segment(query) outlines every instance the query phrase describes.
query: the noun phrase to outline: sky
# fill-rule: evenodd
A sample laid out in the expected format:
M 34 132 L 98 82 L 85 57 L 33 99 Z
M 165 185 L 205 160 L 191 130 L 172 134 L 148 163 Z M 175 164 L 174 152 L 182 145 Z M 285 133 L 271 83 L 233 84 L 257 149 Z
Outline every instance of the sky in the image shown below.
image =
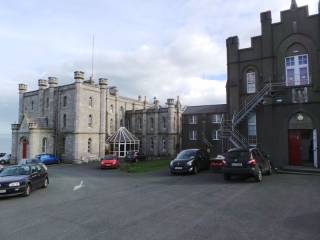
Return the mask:
M 91 73 L 92 35 L 95 39 L 94 78 L 107 77 L 110 85 L 118 87 L 120 95 L 136 98 L 140 95 L 145 96 L 150 100 L 155 96 L 164 104 L 166 99 L 179 97 L 184 105 L 216 104 L 225 103 L 226 63 L 225 39 L 238 34 L 241 48 L 250 46 L 250 37 L 260 35 L 260 12 L 272 10 L 273 22 L 280 22 L 280 11 L 289 9 L 291 0 L 167 0 L 27 0 L 0 0 L 0 51 L 1 55 L 0 62 L 1 69 L 0 80 L 0 135 L 9 135 L 11 131 L 11 123 L 17 122 L 18 114 L 18 83 L 28 84 L 28 90 L 36 90 L 38 79 L 54 76 L 59 78 L 59 85 L 73 82 L 73 72 L 77 70 L 85 71 L 87 79 Z M 318 0 L 297 0 L 298 6 L 309 5 L 310 14 L 317 13 Z

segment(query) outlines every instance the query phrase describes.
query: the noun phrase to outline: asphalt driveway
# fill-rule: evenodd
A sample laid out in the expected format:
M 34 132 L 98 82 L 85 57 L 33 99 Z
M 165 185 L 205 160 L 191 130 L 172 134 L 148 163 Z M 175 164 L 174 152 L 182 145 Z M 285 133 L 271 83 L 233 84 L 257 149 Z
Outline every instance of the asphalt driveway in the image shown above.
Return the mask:
M 18 197 L 0 200 L 0 240 L 57 239 L 136 239 L 143 240 L 200 239 L 229 239 L 244 240 L 253 239 L 284 240 L 288 239 L 315 240 L 320 239 L 320 176 L 276 175 L 264 178 L 262 183 L 255 183 L 249 180 L 245 181 L 237 180 L 226 183 L 221 175 L 208 172 L 187 176 L 169 176 L 167 171 L 145 174 L 128 174 L 115 170 L 99 170 L 94 164 L 88 165 L 70 165 L 54 166 L 49 168 L 50 182 L 48 189 L 44 189 L 33 192 L 29 198 Z

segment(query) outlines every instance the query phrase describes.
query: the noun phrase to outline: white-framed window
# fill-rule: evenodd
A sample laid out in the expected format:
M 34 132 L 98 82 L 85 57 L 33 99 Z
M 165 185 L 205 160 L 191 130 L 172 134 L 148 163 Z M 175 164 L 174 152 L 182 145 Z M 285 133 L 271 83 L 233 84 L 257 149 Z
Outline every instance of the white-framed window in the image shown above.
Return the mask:
M 219 134 L 218 130 L 213 130 L 212 133 L 212 140 L 221 140 L 219 138 Z
M 90 114 L 88 118 L 88 127 L 92 127 L 93 125 L 93 118 L 91 114 Z
M 42 153 L 47 153 L 47 138 L 43 138 L 42 141 Z
M 189 116 L 189 124 L 197 124 L 198 120 L 197 122 L 197 116 L 196 115 L 193 115 Z
M 195 141 L 196 139 L 197 141 L 197 131 L 195 130 L 190 130 L 189 133 L 189 140 Z
M 253 113 L 249 116 L 248 121 L 248 139 L 249 145 L 256 146 L 257 144 L 257 132 L 256 119 L 256 115 L 257 114 Z
M 309 72 L 308 56 L 309 55 L 305 54 L 304 55 L 300 55 L 287 57 L 285 58 L 286 74 L 286 85 L 288 86 L 292 86 L 307 85 L 310 83 Z
M 246 77 L 247 89 L 247 93 L 250 94 L 255 93 L 256 91 L 256 73 L 253 71 L 249 71 L 248 73 L 247 71 Z
M 213 114 L 212 117 L 212 123 L 219 123 L 220 124 L 221 123 L 222 115 L 223 114 Z

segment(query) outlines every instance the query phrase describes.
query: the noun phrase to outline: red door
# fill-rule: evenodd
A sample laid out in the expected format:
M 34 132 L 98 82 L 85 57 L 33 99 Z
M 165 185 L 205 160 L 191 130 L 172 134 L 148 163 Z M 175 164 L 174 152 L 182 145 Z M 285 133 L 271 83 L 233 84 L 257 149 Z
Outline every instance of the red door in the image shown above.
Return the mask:
M 298 166 L 302 165 L 301 148 L 301 134 L 299 130 L 290 130 L 289 133 L 289 138 L 288 142 L 289 146 L 289 164 Z
M 22 147 L 22 159 L 26 159 L 27 157 L 27 143 L 28 142 L 24 141 Z

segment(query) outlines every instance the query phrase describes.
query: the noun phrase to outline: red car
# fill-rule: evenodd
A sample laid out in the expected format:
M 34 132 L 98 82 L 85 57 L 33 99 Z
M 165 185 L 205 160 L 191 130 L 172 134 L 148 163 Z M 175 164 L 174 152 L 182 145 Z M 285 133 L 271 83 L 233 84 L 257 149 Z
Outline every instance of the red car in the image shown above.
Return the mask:
M 100 164 L 100 168 L 103 169 L 111 168 L 114 169 L 118 168 L 120 164 L 119 160 L 117 156 L 109 155 L 105 156 L 105 157 L 101 159 Z
M 217 171 L 222 170 L 222 167 L 223 169 L 225 157 L 221 155 L 218 155 L 217 157 L 211 160 L 211 169 Z

